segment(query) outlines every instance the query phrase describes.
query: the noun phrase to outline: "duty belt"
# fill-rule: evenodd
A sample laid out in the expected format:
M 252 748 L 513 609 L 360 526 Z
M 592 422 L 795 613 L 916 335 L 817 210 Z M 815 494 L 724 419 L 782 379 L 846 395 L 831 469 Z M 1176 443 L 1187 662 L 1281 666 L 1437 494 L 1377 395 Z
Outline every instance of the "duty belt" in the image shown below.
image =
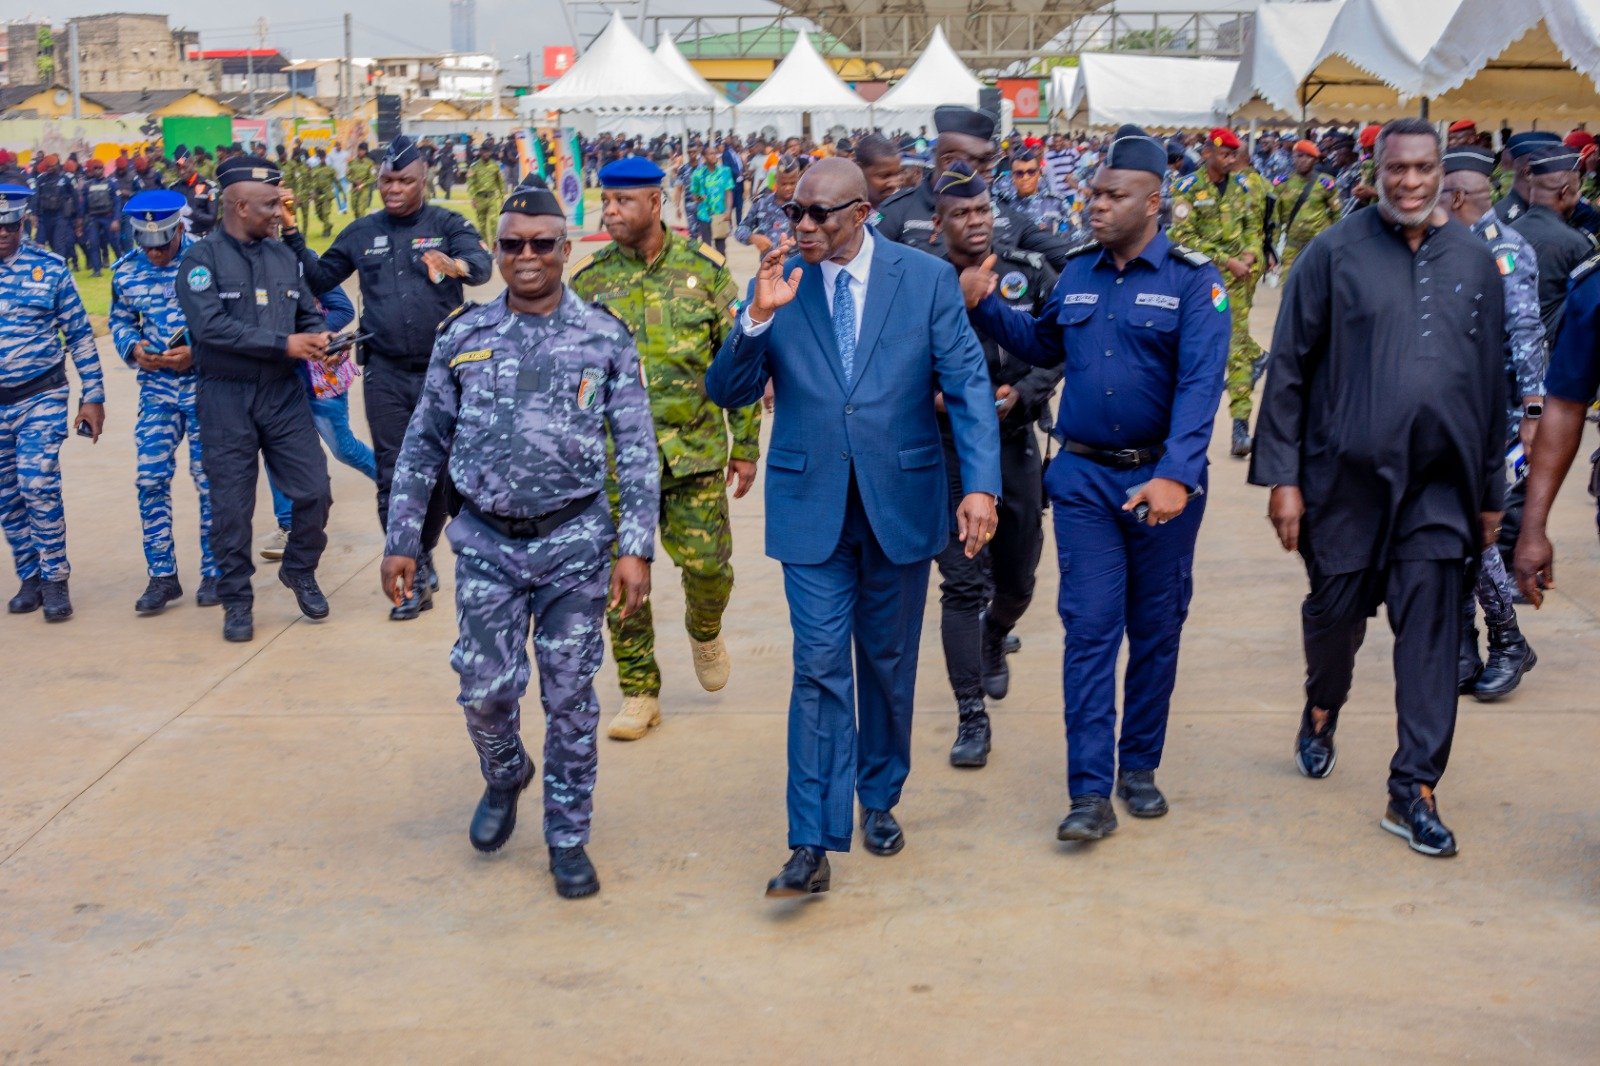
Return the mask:
M 15 404 L 44 392 L 68 385 L 64 360 L 42 374 L 10 388 L 0 386 L 0 406 Z
M 1094 447 L 1067 439 L 1063 445 L 1064 451 L 1087 458 L 1103 466 L 1121 470 L 1131 470 L 1157 462 L 1165 453 L 1164 445 L 1159 444 L 1148 446 L 1113 450 Z
M 592 493 L 545 514 L 532 517 L 512 517 L 495 514 L 482 509 L 469 499 L 463 499 L 463 506 L 490 529 L 509 539 L 520 540 L 531 540 L 542 539 L 589 508 L 599 493 Z

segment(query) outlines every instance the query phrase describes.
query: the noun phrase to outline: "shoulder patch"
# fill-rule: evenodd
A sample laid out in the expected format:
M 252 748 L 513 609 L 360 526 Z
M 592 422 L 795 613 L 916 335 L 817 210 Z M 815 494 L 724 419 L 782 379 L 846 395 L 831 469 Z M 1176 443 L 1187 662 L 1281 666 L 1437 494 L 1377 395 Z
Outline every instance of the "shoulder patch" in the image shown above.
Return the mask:
M 725 256 L 717 251 L 713 246 L 704 243 L 700 243 L 695 246 L 696 253 L 720 269 L 726 262 Z
M 1183 192 L 1187 192 L 1191 190 L 1197 182 L 1198 178 L 1198 171 L 1185 176 L 1179 179 L 1174 186 L 1175 191 Z
M 489 360 L 493 354 L 493 350 L 488 348 L 460 352 L 451 358 L 448 364 L 449 369 L 463 364 Z
M 442 320 L 436 330 L 436 334 L 442 335 L 453 322 L 468 311 L 481 306 L 471 301 L 465 301 Z
M 596 301 L 588 305 L 593 309 L 605 315 L 616 322 L 627 335 L 631 338 L 635 333 L 625 320 L 610 308 L 603 303 Z
M 1320 174 L 1318 180 L 1320 185 L 1324 188 L 1330 190 L 1336 190 L 1337 184 L 1333 178 L 1325 174 Z
M 1071 247 L 1064 253 L 1064 257 L 1069 259 L 1096 251 L 1100 250 L 1101 247 L 1097 240 L 1089 239 Z
M 1569 274 L 1569 281 L 1574 284 L 1590 276 L 1600 267 L 1600 255 L 1594 255 L 1581 263 Z
M 1174 243 L 1169 246 L 1169 255 L 1196 267 L 1204 267 L 1212 262 L 1210 258 L 1198 251 L 1181 244 Z

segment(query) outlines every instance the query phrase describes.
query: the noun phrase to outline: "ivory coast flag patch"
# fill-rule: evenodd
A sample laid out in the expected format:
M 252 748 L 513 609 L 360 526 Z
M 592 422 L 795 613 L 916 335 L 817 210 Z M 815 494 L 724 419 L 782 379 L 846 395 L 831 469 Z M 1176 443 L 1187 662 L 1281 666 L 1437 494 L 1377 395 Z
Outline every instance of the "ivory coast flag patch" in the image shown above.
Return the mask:
M 1222 286 L 1214 284 L 1211 290 L 1211 300 L 1215 309 L 1219 312 L 1223 312 L 1227 311 L 1229 307 L 1229 303 L 1226 291 Z
M 1496 264 L 1502 276 L 1508 276 L 1512 274 L 1516 267 L 1516 257 L 1514 252 L 1506 252 L 1496 258 Z

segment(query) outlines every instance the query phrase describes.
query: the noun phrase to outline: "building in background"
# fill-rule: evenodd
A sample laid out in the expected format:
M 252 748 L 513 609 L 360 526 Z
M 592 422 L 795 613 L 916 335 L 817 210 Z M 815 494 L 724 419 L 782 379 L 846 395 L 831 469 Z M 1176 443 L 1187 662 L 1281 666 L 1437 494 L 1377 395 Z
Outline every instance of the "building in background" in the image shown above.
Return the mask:
M 458 53 L 477 53 L 476 30 L 476 0 L 450 0 L 450 29 L 451 51 Z
M 211 93 L 217 89 L 212 66 L 190 57 L 200 49 L 198 32 L 169 26 L 166 15 L 119 13 L 75 17 L 59 28 L 36 22 L 10 23 L 6 28 L 8 80 L 12 84 L 70 82 L 71 72 L 68 50 L 70 27 L 77 25 L 80 57 L 79 80 L 82 91 L 131 92 L 184 89 Z

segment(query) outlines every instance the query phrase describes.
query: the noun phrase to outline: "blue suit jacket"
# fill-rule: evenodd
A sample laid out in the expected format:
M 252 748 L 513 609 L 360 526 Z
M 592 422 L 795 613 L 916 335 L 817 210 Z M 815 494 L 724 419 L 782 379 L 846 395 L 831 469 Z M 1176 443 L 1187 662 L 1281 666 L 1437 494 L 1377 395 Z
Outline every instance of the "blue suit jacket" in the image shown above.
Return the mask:
M 901 565 L 934 557 L 948 542 L 952 517 L 934 398 L 942 390 L 953 429 L 964 491 L 1000 494 L 998 422 L 983 350 L 968 321 L 955 273 L 941 259 L 889 241 L 874 231 L 874 249 L 851 384 L 845 384 L 820 268 L 794 256 L 785 265 L 785 276 L 799 265 L 804 271 L 795 300 L 778 309 L 769 328 L 753 338 L 737 327 L 726 340 L 705 376 L 708 396 L 723 408 L 742 408 L 759 401 L 770 379 L 775 393 L 773 429 L 766 455 L 766 552 L 780 562 L 813 565 L 825 561 L 837 547 L 842 528 L 852 467 L 871 527 L 889 560 Z

